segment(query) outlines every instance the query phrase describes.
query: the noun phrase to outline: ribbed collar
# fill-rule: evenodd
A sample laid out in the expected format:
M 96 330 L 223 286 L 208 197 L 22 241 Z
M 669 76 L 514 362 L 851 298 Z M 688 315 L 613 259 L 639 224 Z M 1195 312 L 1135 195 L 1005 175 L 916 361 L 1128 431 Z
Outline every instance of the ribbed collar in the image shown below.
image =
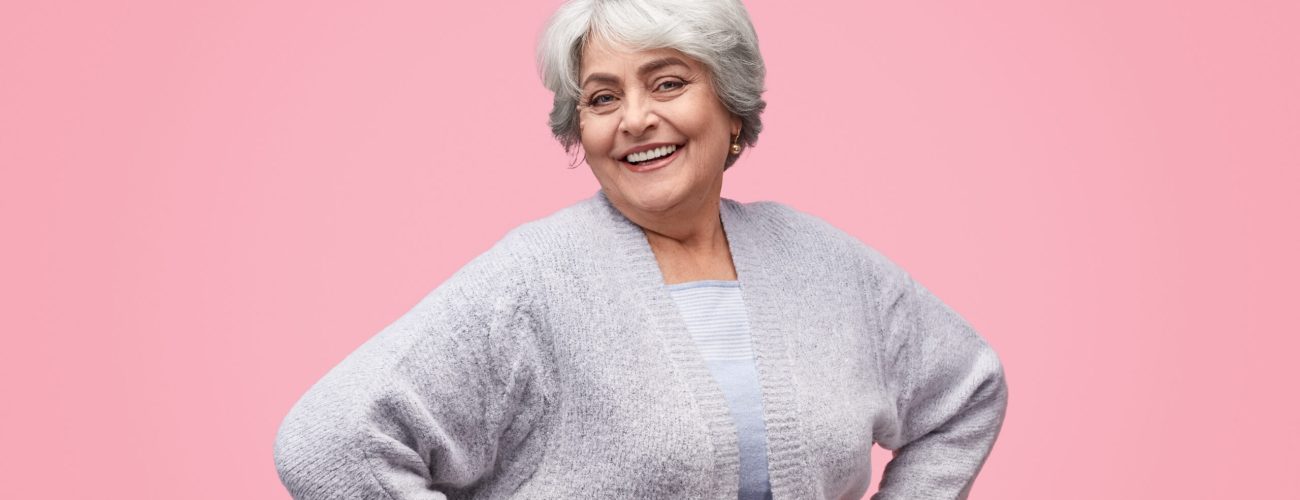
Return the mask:
M 809 477 L 798 419 L 799 409 L 787 337 L 798 332 L 786 324 L 776 309 L 755 307 L 756 304 L 780 304 L 775 276 L 765 263 L 778 263 L 770 253 L 776 233 L 764 225 L 773 221 L 761 217 L 746 205 L 723 197 L 720 203 L 720 216 L 748 313 L 763 401 L 768 449 L 769 478 L 774 498 L 809 498 L 821 495 L 805 480 Z M 593 197 L 602 216 L 612 223 L 624 269 L 629 271 L 629 282 L 647 313 L 651 328 L 660 333 L 672 361 L 684 376 L 710 429 L 716 453 L 717 477 L 714 489 L 726 498 L 736 498 L 738 488 L 739 466 L 736 429 L 721 389 L 695 345 L 667 288 L 656 258 L 642 229 L 619 211 L 601 189 Z

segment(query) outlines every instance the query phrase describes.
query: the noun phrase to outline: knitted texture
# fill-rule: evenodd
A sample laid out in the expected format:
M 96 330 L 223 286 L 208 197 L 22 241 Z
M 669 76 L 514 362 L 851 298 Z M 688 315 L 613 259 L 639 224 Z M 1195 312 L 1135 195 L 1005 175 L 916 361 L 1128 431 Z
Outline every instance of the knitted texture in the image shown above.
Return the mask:
M 594 196 L 512 230 L 494 246 L 465 265 L 400 318 L 360 346 L 307 391 L 282 422 L 274 447 L 276 468 L 286 489 L 298 499 L 683 498 L 738 498 L 738 443 L 728 406 L 676 308 L 645 235 L 598 191 Z M 894 451 L 874 500 L 966 498 L 1000 431 L 1007 406 L 1007 387 L 999 357 L 967 322 L 882 254 L 820 219 L 774 202 L 741 203 L 723 198 L 721 218 L 748 312 L 763 401 L 771 489 L 775 499 L 861 498 L 870 483 L 870 453 L 873 442 Z

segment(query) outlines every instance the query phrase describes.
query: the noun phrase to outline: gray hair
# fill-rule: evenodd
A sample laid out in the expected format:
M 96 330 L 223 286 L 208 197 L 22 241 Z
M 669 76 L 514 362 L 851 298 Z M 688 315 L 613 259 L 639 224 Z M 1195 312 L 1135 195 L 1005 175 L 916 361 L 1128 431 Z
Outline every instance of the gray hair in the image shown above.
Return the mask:
M 537 52 L 539 69 L 544 85 L 554 93 L 553 107 L 549 117 L 549 125 L 566 152 L 581 142 L 578 111 L 580 89 L 578 81 L 581 54 L 590 34 L 638 50 L 665 48 L 675 49 L 703 64 L 712 73 L 714 89 L 724 107 L 742 120 L 739 140 L 742 150 L 755 144 L 762 127 L 760 116 L 766 105 L 761 96 L 764 91 L 765 68 L 758 46 L 757 36 L 743 4 L 738 0 L 569 0 L 553 14 L 539 40 Z M 732 165 L 740 155 L 728 155 L 724 170 Z

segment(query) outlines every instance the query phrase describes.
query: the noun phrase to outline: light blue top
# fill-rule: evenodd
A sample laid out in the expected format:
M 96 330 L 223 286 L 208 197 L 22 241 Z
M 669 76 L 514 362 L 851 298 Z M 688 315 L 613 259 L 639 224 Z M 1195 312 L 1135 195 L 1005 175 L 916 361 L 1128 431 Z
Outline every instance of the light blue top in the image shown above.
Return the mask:
M 737 427 L 740 458 L 739 500 L 764 500 L 772 498 L 769 484 L 766 439 L 761 392 L 753 355 L 750 329 L 739 282 L 720 280 L 703 280 L 666 285 L 684 320 L 694 342 L 706 361 L 713 376 L 721 387 Z

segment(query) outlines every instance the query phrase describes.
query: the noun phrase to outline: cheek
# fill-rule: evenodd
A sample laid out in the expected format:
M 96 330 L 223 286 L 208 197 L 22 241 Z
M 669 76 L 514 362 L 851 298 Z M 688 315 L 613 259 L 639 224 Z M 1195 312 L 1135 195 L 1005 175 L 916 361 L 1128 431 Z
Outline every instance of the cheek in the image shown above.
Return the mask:
M 592 120 L 588 119 L 579 123 L 579 137 L 583 148 L 586 152 L 588 156 L 595 156 L 603 159 L 607 156 L 612 147 L 613 137 L 598 119 Z
M 687 112 L 682 115 L 685 121 L 683 124 L 691 129 L 691 135 L 700 140 L 706 141 L 711 146 L 715 144 L 730 143 L 729 125 L 730 115 L 711 95 L 706 98 L 702 98 L 690 103 Z

